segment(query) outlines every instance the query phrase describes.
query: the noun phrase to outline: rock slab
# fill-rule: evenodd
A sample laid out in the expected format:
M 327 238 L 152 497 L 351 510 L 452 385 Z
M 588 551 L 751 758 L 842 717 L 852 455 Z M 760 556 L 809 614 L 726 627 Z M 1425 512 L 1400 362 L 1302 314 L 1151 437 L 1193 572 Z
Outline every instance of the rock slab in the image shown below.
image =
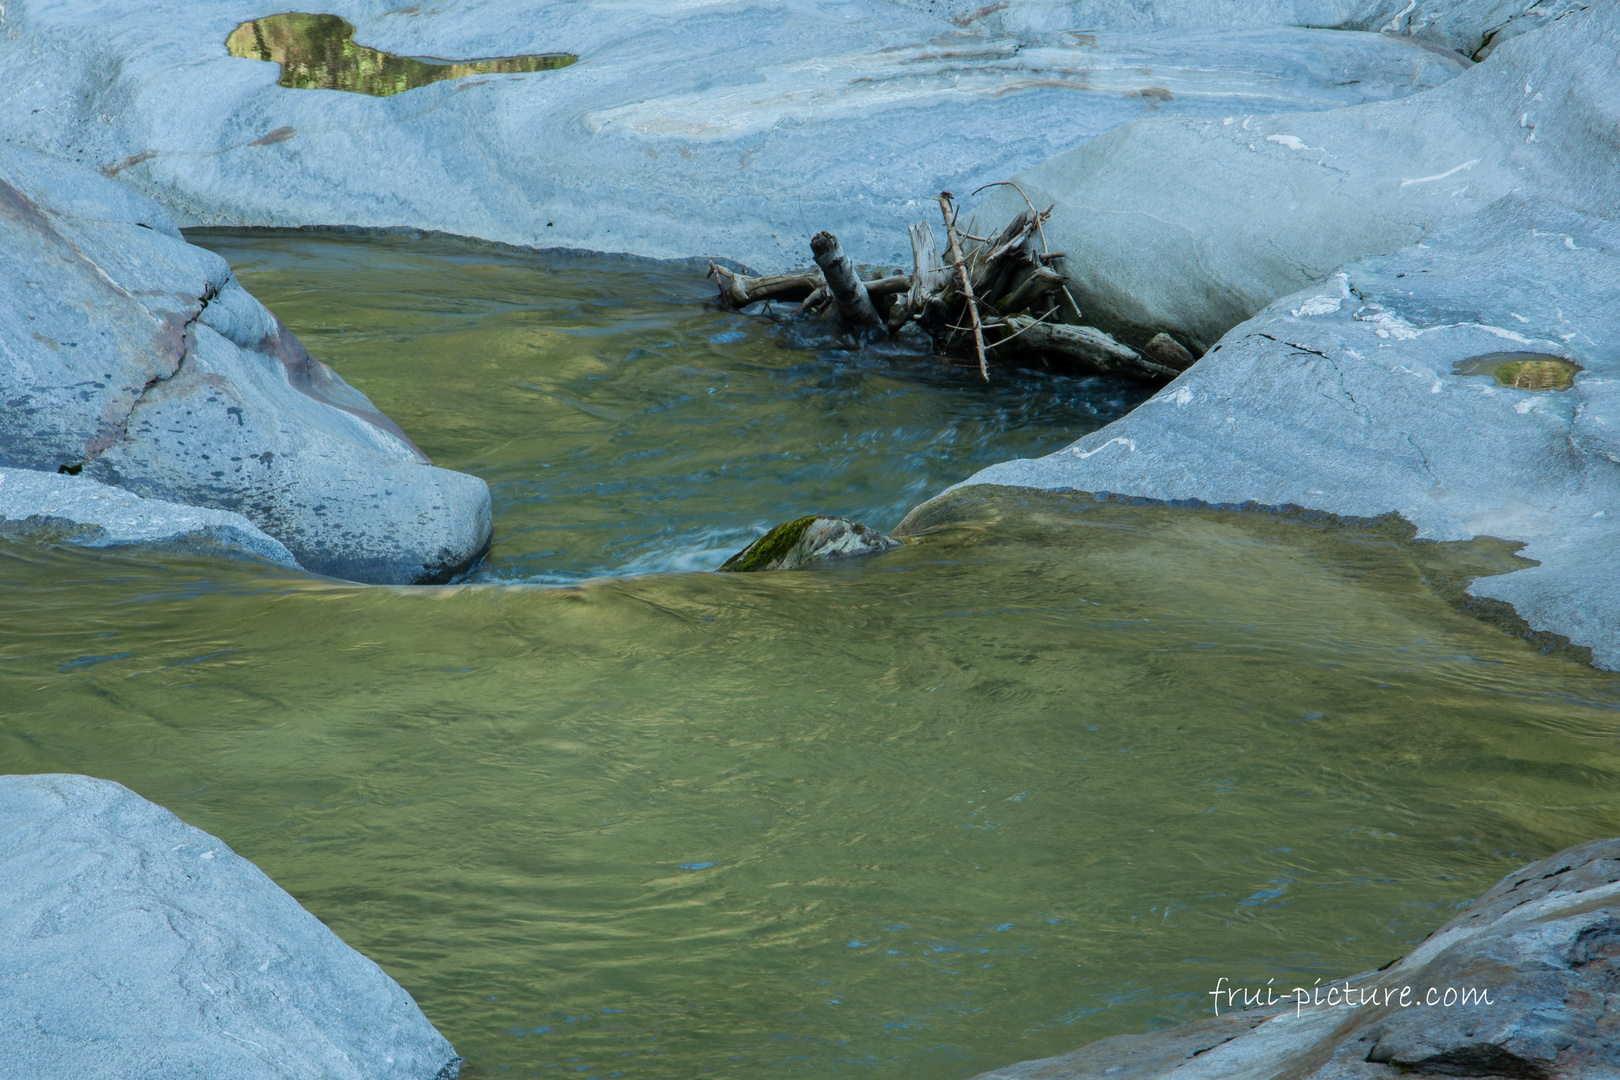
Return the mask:
M 975 1080 L 1148 1080 L 1396 1080 L 1401 1077 L 1485 1077 L 1527 1080 L 1606 1080 L 1620 1074 L 1620 1035 L 1614 1018 L 1620 1005 L 1620 839 L 1580 844 L 1510 875 L 1388 969 L 1352 977 L 1337 984 L 1337 1003 L 1317 1005 L 1313 987 L 1280 1006 L 1233 1010 L 1161 1032 L 1105 1039 L 1073 1053 L 993 1070 Z M 1462 1003 L 1463 990 L 1477 991 L 1469 1003 Z
M 0 402 L 0 466 L 81 475 L 146 498 L 239 514 L 290 551 L 305 569 L 365 583 L 414 583 L 446 580 L 476 560 L 489 545 L 491 530 L 488 488 L 479 478 L 432 467 L 425 455 L 364 396 L 307 353 L 287 328 L 241 287 L 222 258 L 186 242 L 160 206 L 91 170 L 29 151 L 0 148 Z
M 0 776 L 0 1068 L 6 1075 L 94 1080 L 175 1080 L 186 1077 L 244 1080 L 444 1080 L 455 1075 L 460 1060 L 403 989 L 371 961 L 352 949 L 248 861 L 217 839 L 113 782 L 75 775 Z
M 32 542 L 54 542 L 94 548 L 141 545 L 156 545 L 238 553 L 295 569 L 300 565 L 284 545 L 238 514 L 141 497 L 82 476 L 0 467 L 0 535 Z
M 1401 96 L 1451 79 L 1468 61 L 1420 45 L 1464 0 L 1375 0 L 1180 0 L 903 6 L 878 0 L 465 0 L 450 7 L 356 0 L 320 7 L 352 23 L 355 43 L 399 55 L 453 59 L 568 51 L 580 60 L 561 70 L 444 81 L 389 97 L 279 86 L 275 63 L 229 56 L 224 42 L 238 25 L 271 10 L 244 0 L 114 0 L 88 8 L 74 0 L 13 0 L 0 23 L 0 83 L 13 88 L 0 137 L 100 167 L 163 202 L 183 225 L 343 225 L 420 228 L 532 247 L 574 248 L 672 258 L 725 256 L 767 271 L 805 264 L 810 233 L 830 229 L 858 263 L 909 265 L 908 223 L 939 220 L 934 196 L 944 188 L 965 194 L 1143 116 L 1222 116 L 1239 100 L 1250 113 L 1332 108 Z

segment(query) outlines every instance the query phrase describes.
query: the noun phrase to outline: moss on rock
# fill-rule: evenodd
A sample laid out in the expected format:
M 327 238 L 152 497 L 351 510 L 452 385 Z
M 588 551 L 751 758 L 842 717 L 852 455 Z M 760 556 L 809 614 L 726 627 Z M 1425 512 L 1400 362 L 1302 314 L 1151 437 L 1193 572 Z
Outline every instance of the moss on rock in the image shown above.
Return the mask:
M 776 526 L 759 539 L 727 560 L 718 570 L 726 572 L 754 572 L 767 569 L 768 564 L 789 552 L 799 541 L 808 527 L 817 520 L 818 515 L 808 515 Z

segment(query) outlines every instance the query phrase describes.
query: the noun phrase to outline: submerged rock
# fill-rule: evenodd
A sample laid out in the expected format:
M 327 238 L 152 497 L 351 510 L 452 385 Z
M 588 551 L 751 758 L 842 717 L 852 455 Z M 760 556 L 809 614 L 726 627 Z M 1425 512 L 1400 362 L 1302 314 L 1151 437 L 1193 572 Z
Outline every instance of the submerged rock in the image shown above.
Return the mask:
M 454 1076 L 460 1059 L 401 987 L 375 964 L 348 946 L 253 865 L 219 841 L 116 783 L 75 775 L 0 776 L 0 992 L 0 1038 L 7 1075 L 103 1080 L 179 1076 L 263 1080 L 443 1080 Z
M 1514 1077 L 1529 1080 L 1596 1080 L 1620 1075 L 1620 1044 L 1613 1035 L 1612 999 L 1620 982 L 1620 839 L 1584 843 L 1511 874 L 1399 961 L 1326 987 L 1271 989 L 1287 1003 L 1254 1009 L 1222 1007 L 1222 1014 L 1156 1033 L 1110 1038 L 1063 1056 L 1026 1062 L 981 1074 L 978 1080 L 1231 1080 L 1284 1076 L 1301 1080 L 1392 1080 L 1412 1076 Z M 1249 994 L 1264 1000 L 1265 987 L 1250 988 Z
M 232 512 L 276 539 L 308 570 L 363 582 L 406 583 L 446 580 L 483 554 L 491 535 L 488 487 L 478 478 L 432 467 L 425 455 L 365 397 L 310 355 L 283 325 L 239 285 L 222 258 L 185 242 L 161 208 L 102 176 L 62 161 L 11 148 L 0 150 L 0 398 L 0 466 L 78 475 L 152 499 Z
M 899 546 L 899 542 L 884 534 L 861 524 L 839 517 L 810 515 L 777 526 L 743 550 L 732 556 L 718 570 L 725 572 L 746 572 L 796 569 L 818 561 L 885 552 Z

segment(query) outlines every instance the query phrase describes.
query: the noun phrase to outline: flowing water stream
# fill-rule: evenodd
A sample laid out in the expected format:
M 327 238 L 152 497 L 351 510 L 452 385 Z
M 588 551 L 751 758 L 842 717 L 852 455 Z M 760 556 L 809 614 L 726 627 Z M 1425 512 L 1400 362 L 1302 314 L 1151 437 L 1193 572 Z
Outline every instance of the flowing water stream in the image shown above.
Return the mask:
M 1100 382 L 942 370 L 922 357 L 789 348 L 760 324 L 704 306 L 709 287 L 693 268 L 531 256 L 425 239 L 201 234 L 309 346 L 401 422 L 440 464 L 486 476 L 495 492 L 497 547 L 470 582 L 435 588 L 366 588 L 204 556 L 0 546 L 0 772 L 78 771 L 120 781 L 230 843 L 403 984 L 469 1061 L 466 1076 L 948 1078 L 1203 1014 L 1217 977 L 1289 987 L 1374 967 L 1397 956 L 1505 872 L 1575 841 L 1620 834 L 1620 684 L 1568 653 L 1547 653 L 1454 605 L 1459 580 L 1520 565 L 1501 544 L 1412 544 L 1401 529 L 997 492 L 964 498 L 921 540 L 876 559 L 787 574 L 702 573 L 779 519 L 824 510 L 891 527 L 907 507 L 989 461 L 1050 450 L 1129 408 L 1142 392 Z

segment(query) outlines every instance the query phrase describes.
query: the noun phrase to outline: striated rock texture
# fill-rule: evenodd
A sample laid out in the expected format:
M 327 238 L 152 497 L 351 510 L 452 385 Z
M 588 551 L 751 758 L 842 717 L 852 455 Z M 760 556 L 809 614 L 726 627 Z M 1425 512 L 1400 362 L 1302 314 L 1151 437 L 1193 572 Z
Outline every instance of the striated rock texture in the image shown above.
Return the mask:
M 219 841 L 116 783 L 75 775 L 0 776 L 0 995 L 0 1044 L 5 1075 L 103 1080 L 198 1077 L 244 1080 L 448 1080 L 460 1060 L 403 989 L 372 962 L 350 948 L 254 866 Z
M 726 572 L 747 572 L 797 569 L 819 561 L 883 552 L 899 546 L 899 542 L 874 529 L 840 517 L 810 515 L 777 526 L 743 550 L 729 558 L 718 570 Z
M 1045 230 L 1053 247 L 1070 255 L 1062 267 L 1088 320 L 1136 345 L 1163 330 L 1202 353 L 1232 327 L 1279 297 L 1323 278 L 1348 261 L 1417 244 L 1428 232 L 1483 210 L 1509 193 L 1530 194 L 1604 216 L 1620 187 L 1620 157 L 1614 132 L 1615 6 L 1595 4 L 1556 19 L 1536 17 L 1541 29 L 1506 40 L 1489 58 L 1442 86 L 1415 96 L 1323 112 L 1262 115 L 1237 107 L 1222 117 L 1166 117 L 1143 120 L 1044 162 L 1015 178 L 1032 200 L 1057 207 Z M 993 223 L 1008 220 L 1025 205 L 1011 189 L 999 189 L 979 211 Z M 1563 2 L 1557 11 L 1584 6 Z
M 1463 57 L 1426 48 L 1443 22 L 1469 41 L 1482 40 L 1491 16 L 1453 16 L 1472 3 L 1394 0 L 1253 3 L 1242 0 L 1129 0 L 902 6 L 883 0 L 465 0 L 449 7 L 354 0 L 327 9 L 353 23 L 356 43 L 398 55 L 452 59 L 566 51 L 580 59 L 562 70 L 446 80 L 387 98 L 278 86 L 276 64 L 229 56 L 224 42 L 238 24 L 273 10 L 241 0 L 111 0 L 89 9 L 75 0 L 11 0 L 0 24 L 0 83 L 11 88 L 0 136 L 98 167 L 161 201 L 182 225 L 347 225 L 425 228 L 521 245 L 580 248 L 661 257 L 724 256 L 770 271 L 804 264 L 809 234 L 830 229 L 857 263 L 910 262 L 906 224 L 940 217 L 933 198 L 942 188 L 965 194 L 1143 116 L 1221 117 L 1239 100 L 1248 113 L 1334 108 L 1399 97 L 1445 82 L 1468 65 Z
M 66 543 L 95 548 L 134 545 L 158 545 L 246 555 L 296 569 L 299 564 L 285 546 L 238 514 L 140 497 L 128 491 L 102 484 L 88 477 L 0 467 L 0 537 L 29 542 Z
M 1315 986 L 1274 1007 L 1229 1011 L 1162 1032 L 1111 1038 L 1066 1055 L 1014 1065 L 983 1074 L 976 1080 L 1395 1080 L 1402 1077 L 1472 1077 L 1525 1080 L 1608 1080 L 1620 1074 L 1620 1033 L 1615 1018 L 1620 1001 L 1620 839 L 1581 844 L 1510 875 L 1403 958 L 1382 971 L 1364 973 L 1336 984 L 1350 989 L 1350 1004 L 1315 1004 Z M 1463 1004 L 1464 990 L 1476 992 Z
M 0 401 L 0 466 L 82 475 L 144 497 L 234 512 L 280 542 L 308 570 L 368 583 L 444 581 L 479 557 L 490 541 L 488 487 L 475 477 L 434 468 L 397 426 L 327 367 L 309 356 L 289 331 L 239 285 L 222 258 L 186 243 L 160 207 L 101 175 L 55 159 L 15 149 L 0 151 Z
M 1620 319 L 1612 300 L 1620 286 L 1620 7 L 1594 5 L 1507 40 L 1486 61 L 1439 89 L 1396 104 L 1222 125 L 1142 124 L 1080 152 L 1119 155 L 1118 168 L 1140 180 L 1117 217 L 1093 213 L 1086 197 L 1060 207 L 1076 235 L 1093 225 L 1079 256 L 1093 303 L 1113 304 L 1124 322 L 1177 327 L 1214 347 L 1188 371 L 1129 416 L 1047 457 L 992 465 L 966 482 L 1224 505 L 1292 506 L 1361 518 L 1397 512 L 1429 540 L 1485 535 L 1525 543 L 1520 553 L 1541 565 L 1474 583 L 1473 594 L 1510 603 L 1530 626 L 1588 648 L 1598 666 L 1620 669 L 1620 581 L 1612 571 L 1620 546 Z M 1501 352 L 1563 357 L 1581 367 L 1569 389 L 1521 389 L 1472 372 L 1478 358 Z M 1162 153 L 1191 154 L 1198 146 L 1221 190 L 1198 178 L 1168 184 L 1146 165 Z M 1042 169 L 1071 176 L 1070 193 L 1092 191 L 1090 174 L 1061 159 Z

